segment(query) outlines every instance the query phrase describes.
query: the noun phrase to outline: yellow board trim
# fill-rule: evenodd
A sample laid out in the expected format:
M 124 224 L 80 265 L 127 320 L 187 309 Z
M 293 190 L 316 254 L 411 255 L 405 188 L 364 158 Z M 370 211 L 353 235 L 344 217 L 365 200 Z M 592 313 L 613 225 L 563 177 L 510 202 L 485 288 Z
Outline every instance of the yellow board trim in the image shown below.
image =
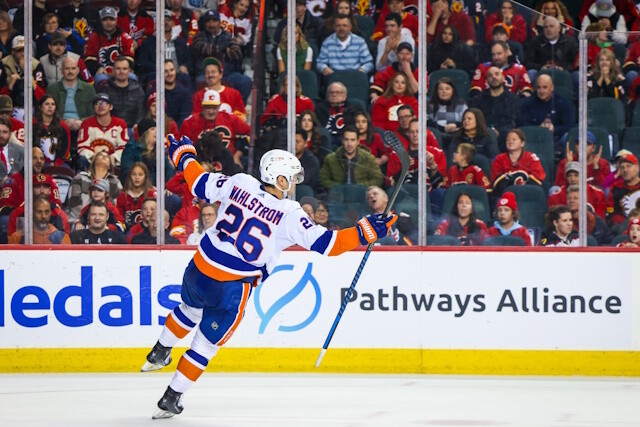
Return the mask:
M 222 348 L 206 370 L 210 372 L 307 372 L 330 373 L 397 373 L 503 375 L 563 375 L 598 376 L 640 376 L 640 352 L 624 351 L 456 350 L 384 349 L 329 349 L 320 368 L 313 367 L 320 349 L 242 348 Z M 79 348 L 75 349 L 0 349 L 0 373 L 89 372 L 139 372 L 149 348 Z M 162 371 L 173 371 L 185 348 L 173 350 L 173 363 Z

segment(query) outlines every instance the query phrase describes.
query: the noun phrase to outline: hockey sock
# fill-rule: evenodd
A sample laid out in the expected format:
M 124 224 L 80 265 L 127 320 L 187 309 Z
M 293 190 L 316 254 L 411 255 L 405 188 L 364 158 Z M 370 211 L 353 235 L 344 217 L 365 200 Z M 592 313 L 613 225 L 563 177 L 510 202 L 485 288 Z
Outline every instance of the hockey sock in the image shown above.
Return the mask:
M 220 347 L 213 344 L 198 330 L 195 335 L 190 349 L 185 352 L 181 358 L 178 364 L 177 370 L 170 384 L 172 389 L 180 393 L 186 392 L 205 370 L 208 363 L 215 355 Z
M 164 346 L 173 348 L 179 340 L 183 338 L 199 323 L 202 318 L 202 309 L 191 307 L 187 305 L 183 302 L 172 311 L 167 317 L 163 330 L 159 339 L 160 344 Z

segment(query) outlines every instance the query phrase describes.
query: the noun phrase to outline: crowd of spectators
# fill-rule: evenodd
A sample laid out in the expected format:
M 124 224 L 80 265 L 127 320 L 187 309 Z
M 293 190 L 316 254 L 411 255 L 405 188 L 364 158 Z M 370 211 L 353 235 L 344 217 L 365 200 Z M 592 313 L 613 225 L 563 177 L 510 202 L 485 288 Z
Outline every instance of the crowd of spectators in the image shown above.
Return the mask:
M 408 150 L 412 164 L 403 184 L 418 185 L 420 162 L 426 165 L 425 178 L 429 194 L 430 234 L 454 236 L 461 245 L 476 245 L 498 236 L 516 236 L 527 245 L 574 245 L 578 225 L 575 185 L 580 172 L 576 147 L 587 143 L 588 231 L 601 244 L 609 244 L 628 232 L 627 224 L 640 204 L 639 146 L 623 146 L 622 131 L 611 131 L 601 140 L 590 131 L 586 141 L 576 140 L 578 66 L 577 29 L 589 31 L 588 99 L 607 98 L 622 101 L 625 125 L 631 127 L 640 85 L 640 38 L 633 31 L 640 29 L 640 16 L 633 0 L 586 0 L 579 8 L 558 0 L 522 1 L 538 12 L 534 13 L 509 0 L 488 3 L 481 0 L 431 0 L 427 2 L 427 70 L 417 69 L 418 25 L 417 0 L 334 0 L 320 1 L 296 0 L 295 57 L 288 52 L 285 10 L 276 10 L 277 27 L 271 38 L 272 82 L 255 141 L 249 141 L 250 127 L 247 104 L 253 81 L 245 71 L 255 32 L 257 3 L 250 0 L 205 1 L 192 8 L 188 0 L 168 0 L 163 31 L 166 53 L 164 64 L 166 106 L 156 105 L 155 10 L 142 8 L 142 0 L 128 0 L 98 8 L 79 0 L 53 8 L 44 0 L 34 1 L 33 61 L 34 115 L 24 112 L 24 5 L 9 13 L 0 11 L 0 53 L 3 67 L 0 77 L 0 241 L 20 242 L 23 175 L 24 117 L 34 117 L 34 195 L 39 197 L 34 236 L 52 243 L 145 243 L 155 241 L 155 202 L 159 196 L 166 198 L 167 243 L 196 243 L 217 212 L 188 193 L 183 176 L 166 161 L 166 194 L 155 194 L 155 139 L 157 114 L 165 114 L 165 132 L 192 138 L 207 169 L 231 174 L 247 170 L 250 143 L 257 158 L 269 148 L 286 148 L 287 61 L 296 60 L 296 152 L 307 172 L 301 188 L 309 198 L 306 208 L 314 219 L 333 228 L 348 226 L 358 215 L 372 211 L 400 179 L 400 160 L 382 142 L 383 131 L 394 131 Z M 417 242 L 417 195 L 412 194 L 397 208 L 402 217 L 389 243 L 409 245 Z M 538 187 L 546 200 L 537 209 L 548 213 L 546 227 L 528 223 L 530 204 L 519 203 L 519 186 Z M 428 123 L 426 159 L 419 159 L 419 114 L 426 115 Z M 418 110 L 418 79 L 427 72 L 429 99 L 425 113 Z M 537 151 L 531 128 L 547 133 L 552 141 L 552 153 Z M 476 189 L 481 189 L 488 203 L 487 217 L 480 217 Z M 347 194 L 345 184 L 355 184 L 360 194 Z M 559 86 L 561 72 L 569 76 L 569 83 Z M 43 226 L 46 215 L 57 230 Z M 385 195 L 370 196 L 373 187 Z

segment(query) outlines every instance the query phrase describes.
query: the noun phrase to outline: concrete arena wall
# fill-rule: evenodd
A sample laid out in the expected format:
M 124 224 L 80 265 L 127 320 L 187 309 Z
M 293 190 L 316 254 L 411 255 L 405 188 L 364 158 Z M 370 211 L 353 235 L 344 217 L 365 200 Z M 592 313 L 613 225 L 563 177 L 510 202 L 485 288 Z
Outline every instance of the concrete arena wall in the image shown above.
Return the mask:
M 435 251 L 427 248 L 393 251 L 377 248 L 371 255 L 320 369 L 312 367 L 363 254 L 357 251 L 333 259 L 302 251 L 286 251 L 270 278 L 253 292 L 242 325 L 207 369 L 211 371 L 436 373 L 451 374 L 585 375 L 640 376 L 640 253 L 630 251 L 556 250 L 512 251 L 490 250 L 462 251 Z M 148 350 L 159 336 L 166 314 L 178 303 L 182 273 L 194 249 L 116 249 L 56 250 L 6 250 L 0 252 L 0 372 L 98 372 L 138 371 Z M 174 367 L 192 337 L 188 336 L 174 350 Z

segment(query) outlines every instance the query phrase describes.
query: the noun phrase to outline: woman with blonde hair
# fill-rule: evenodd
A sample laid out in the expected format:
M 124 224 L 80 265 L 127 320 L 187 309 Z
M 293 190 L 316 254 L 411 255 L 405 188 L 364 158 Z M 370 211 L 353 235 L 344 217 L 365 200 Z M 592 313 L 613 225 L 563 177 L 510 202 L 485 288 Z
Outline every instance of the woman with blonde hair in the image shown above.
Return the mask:
M 569 11 L 562 1 L 558 0 L 541 0 L 536 5 L 535 9 L 538 13 L 533 17 L 537 16 L 537 19 L 532 19 L 531 26 L 531 31 L 535 37 L 543 33 L 544 19 L 549 16 L 554 17 L 561 23 L 561 32 L 573 38 L 574 33 L 573 29 L 574 25 Z
M 311 67 L 313 59 L 313 50 L 309 45 L 302 29 L 299 25 L 296 25 L 296 30 L 295 34 L 296 40 L 296 54 L 295 58 L 296 66 L 296 70 L 311 70 Z M 287 30 L 285 29 L 282 34 L 281 40 L 276 50 L 276 56 L 278 67 L 278 73 L 280 74 L 286 72 L 287 60 L 287 42 L 288 44 Z
M 607 49 L 604 49 L 599 52 L 587 78 L 588 98 L 593 98 L 606 97 L 618 99 L 624 102 L 627 98 L 626 84 L 626 80 L 620 69 L 620 65 L 612 51 Z

